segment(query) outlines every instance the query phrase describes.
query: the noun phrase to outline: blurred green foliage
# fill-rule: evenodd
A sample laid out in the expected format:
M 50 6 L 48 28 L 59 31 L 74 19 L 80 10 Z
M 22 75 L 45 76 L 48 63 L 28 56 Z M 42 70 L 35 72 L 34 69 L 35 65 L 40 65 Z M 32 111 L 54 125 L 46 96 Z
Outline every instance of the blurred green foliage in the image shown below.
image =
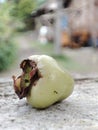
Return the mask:
M 8 69 L 15 59 L 17 50 L 16 43 L 15 45 L 16 41 L 15 43 L 14 38 L 15 37 L 18 31 L 25 28 L 25 23 L 27 22 L 28 18 L 28 17 L 32 11 L 34 7 L 34 0 L 9 0 L 11 1 L 7 1 L 1 4 L 0 5 L 0 71 L 2 71 L 6 69 Z
M 18 0 L 20 1 L 16 3 L 17 14 L 19 18 L 23 20 L 27 18 L 31 13 L 34 7 L 34 5 L 35 5 L 33 0 Z
M 0 7 L 0 71 L 7 69 L 13 62 L 15 58 L 16 54 L 15 51 L 16 53 L 16 48 L 15 41 L 13 39 L 16 31 L 16 27 L 17 28 L 22 24 L 18 24 L 21 22 L 17 22 L 19 21 L 11 15 L 11 12 L 13 8 L 13 5 L 10 6 L 10 4 L 4 3 L 5 4 L 1 4 Z
M 30 15 L 35 8 L 36 6 L 36 1 L 34 0 L 14 0 L 14 4 L 15 6 L 13 10 L 13 15 L 15 16 L 23 22 L 24 22 L 26 30 L 27 29 L 33 29 L 35 25 L 34 21 L 35 20 L 31 18 Z
M 5 42 L 0 43 L 0 71 L 2 71 L 9 68 L 11 65 L 15 60 L 16 56 L 16 48 L 14 44 L 13 45 L 13 41 L 8 40 L 8 42 L 3 43 Z
M 12 12 L 14 7 L 14 4 L 13 4 L 3 3 L 5 4 L 1 4 L 0 7 L 0 41 L 6 40 L 6 41 L 14 36 L 15 32 L 16 32 L 17 28 L 23 28 L 24 26 L 25 25 L 16 18 L 17 17 L 12 16 Z

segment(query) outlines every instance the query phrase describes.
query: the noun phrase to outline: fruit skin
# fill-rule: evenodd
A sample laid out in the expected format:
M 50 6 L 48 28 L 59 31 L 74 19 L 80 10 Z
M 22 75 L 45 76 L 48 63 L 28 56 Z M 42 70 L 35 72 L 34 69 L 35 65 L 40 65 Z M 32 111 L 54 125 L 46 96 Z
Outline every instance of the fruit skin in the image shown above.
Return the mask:
M 40 109 L 48 107 L 53 104 L 57 102 L 61 101 L 69 96 L 73 91 L 74 85 L 74 81 L 70 74 L 66 71 L 61 69 L 57 63 L 52 57 L 44 55 L 35 55 L 31 56 L 27 59 L 35 61 L 37 63 L 37 67 L 39 71 L 42 76 L 36 83 L 36 85 L 33 85 L 30 92 L 29 93 L 26 98 L 27 98 L 27 102 L 34 107 Z

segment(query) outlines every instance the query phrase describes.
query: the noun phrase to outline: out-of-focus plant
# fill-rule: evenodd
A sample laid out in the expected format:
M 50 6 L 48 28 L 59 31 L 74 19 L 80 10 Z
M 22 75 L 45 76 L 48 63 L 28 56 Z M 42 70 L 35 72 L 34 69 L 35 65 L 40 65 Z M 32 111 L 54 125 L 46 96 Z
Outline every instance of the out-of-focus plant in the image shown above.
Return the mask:
M 35 10 L 36 5 L 36 1 L 34 0 L 14 0 L 15 8 L 14 6 L 13 13 L 14 17 L 15 16 L 23 22 L 25 23 L 26 28 L 29 28 L 27 27 L 32 28 L 33 28 L 34 24 L 34 19 L 32 19 L 29 17 L 31 13 L 33 10 L 34 8 Z
M 13 45 L 13 41 L 9 40 L 7 41 L 9 42 L 4 42 L 6 43 L 2 42 L 0 44 L 0 71 L 2 71 L 8 69 L 13 62 L 15 61 L 16 55 L 16 48 L 14 44 Z
M 24 20 L 25 19 L 29 16 L 34 8 L 35 4 L 34 5 L 34 0 L 19 0 L 19 2 L 17 2 L 17 8 L 16 6 L 17 10 L 17 11 L 19 18 Z
M 12 16 L 12 12 L 14 7 L 14 4 L 11 5 L 11 2 L 10 4 L 6 3 L 2 4 L 0 6 L 0 41 L 10 39 L 8 38 L 12 38 L 15 33 L 18 27 L 19 28 L 23 28 L 24 26 L 25 25 L 16 18 L 17 17 Z
M 1 4 L 0 7 L 0 71 L 7 69 L 13 62 L 15 58 L 16 54 L 15 51 L 16 53 L 16 48 L 15 41 L 13 39 L 15 34 L 18 27 L 21 27 L 22 24 L 17 19 L 11 15 L 11 12 L 13 8 L 13 5 L 12 5 L 5 3 L 3 4 Z

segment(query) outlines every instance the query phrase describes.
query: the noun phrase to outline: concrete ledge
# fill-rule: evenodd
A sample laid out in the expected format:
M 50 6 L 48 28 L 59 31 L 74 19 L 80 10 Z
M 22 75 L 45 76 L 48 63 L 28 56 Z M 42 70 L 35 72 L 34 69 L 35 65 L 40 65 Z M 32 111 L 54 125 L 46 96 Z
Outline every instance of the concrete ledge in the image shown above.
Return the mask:
M 0 130 L 98 130 L 98 80 L 95 78 L 91 79 L 84 79 L 80 80 L 77 79 L 75 84 L 75 88 L 73 93 L 68 99 L 63 101 L 63 102 L 53 105 L 50 107 L 44 110 L 37 110 L 33 108 L 27 104 L 25 99 L 21 100 L 19 100 L 17 96 L 15 94 L 13 89 L 12 82 L 11 80 L 4 80 L 4 82 L 0 82 Z

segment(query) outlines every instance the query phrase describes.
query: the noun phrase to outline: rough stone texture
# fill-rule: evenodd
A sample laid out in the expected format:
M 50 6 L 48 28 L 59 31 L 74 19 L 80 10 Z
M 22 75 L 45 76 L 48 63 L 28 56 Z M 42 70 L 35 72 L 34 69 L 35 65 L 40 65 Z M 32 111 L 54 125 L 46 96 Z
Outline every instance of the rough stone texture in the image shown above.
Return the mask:
M 0 130 L 98 130 L 98 82 L 97 78 L 89 78 L 91 79 L 85 78 L 80 78 L 75 80 L 75 88 L 73 94 L 68 98 L 67 99 L 48 108 L 43 110 L 37 110 L 33 108 L 27 104 L 26 99 L 20 100 L 18 98 L 15 94 L 13 88 L 12 81 L 9 79 L 1 79 L 0 82 Z

